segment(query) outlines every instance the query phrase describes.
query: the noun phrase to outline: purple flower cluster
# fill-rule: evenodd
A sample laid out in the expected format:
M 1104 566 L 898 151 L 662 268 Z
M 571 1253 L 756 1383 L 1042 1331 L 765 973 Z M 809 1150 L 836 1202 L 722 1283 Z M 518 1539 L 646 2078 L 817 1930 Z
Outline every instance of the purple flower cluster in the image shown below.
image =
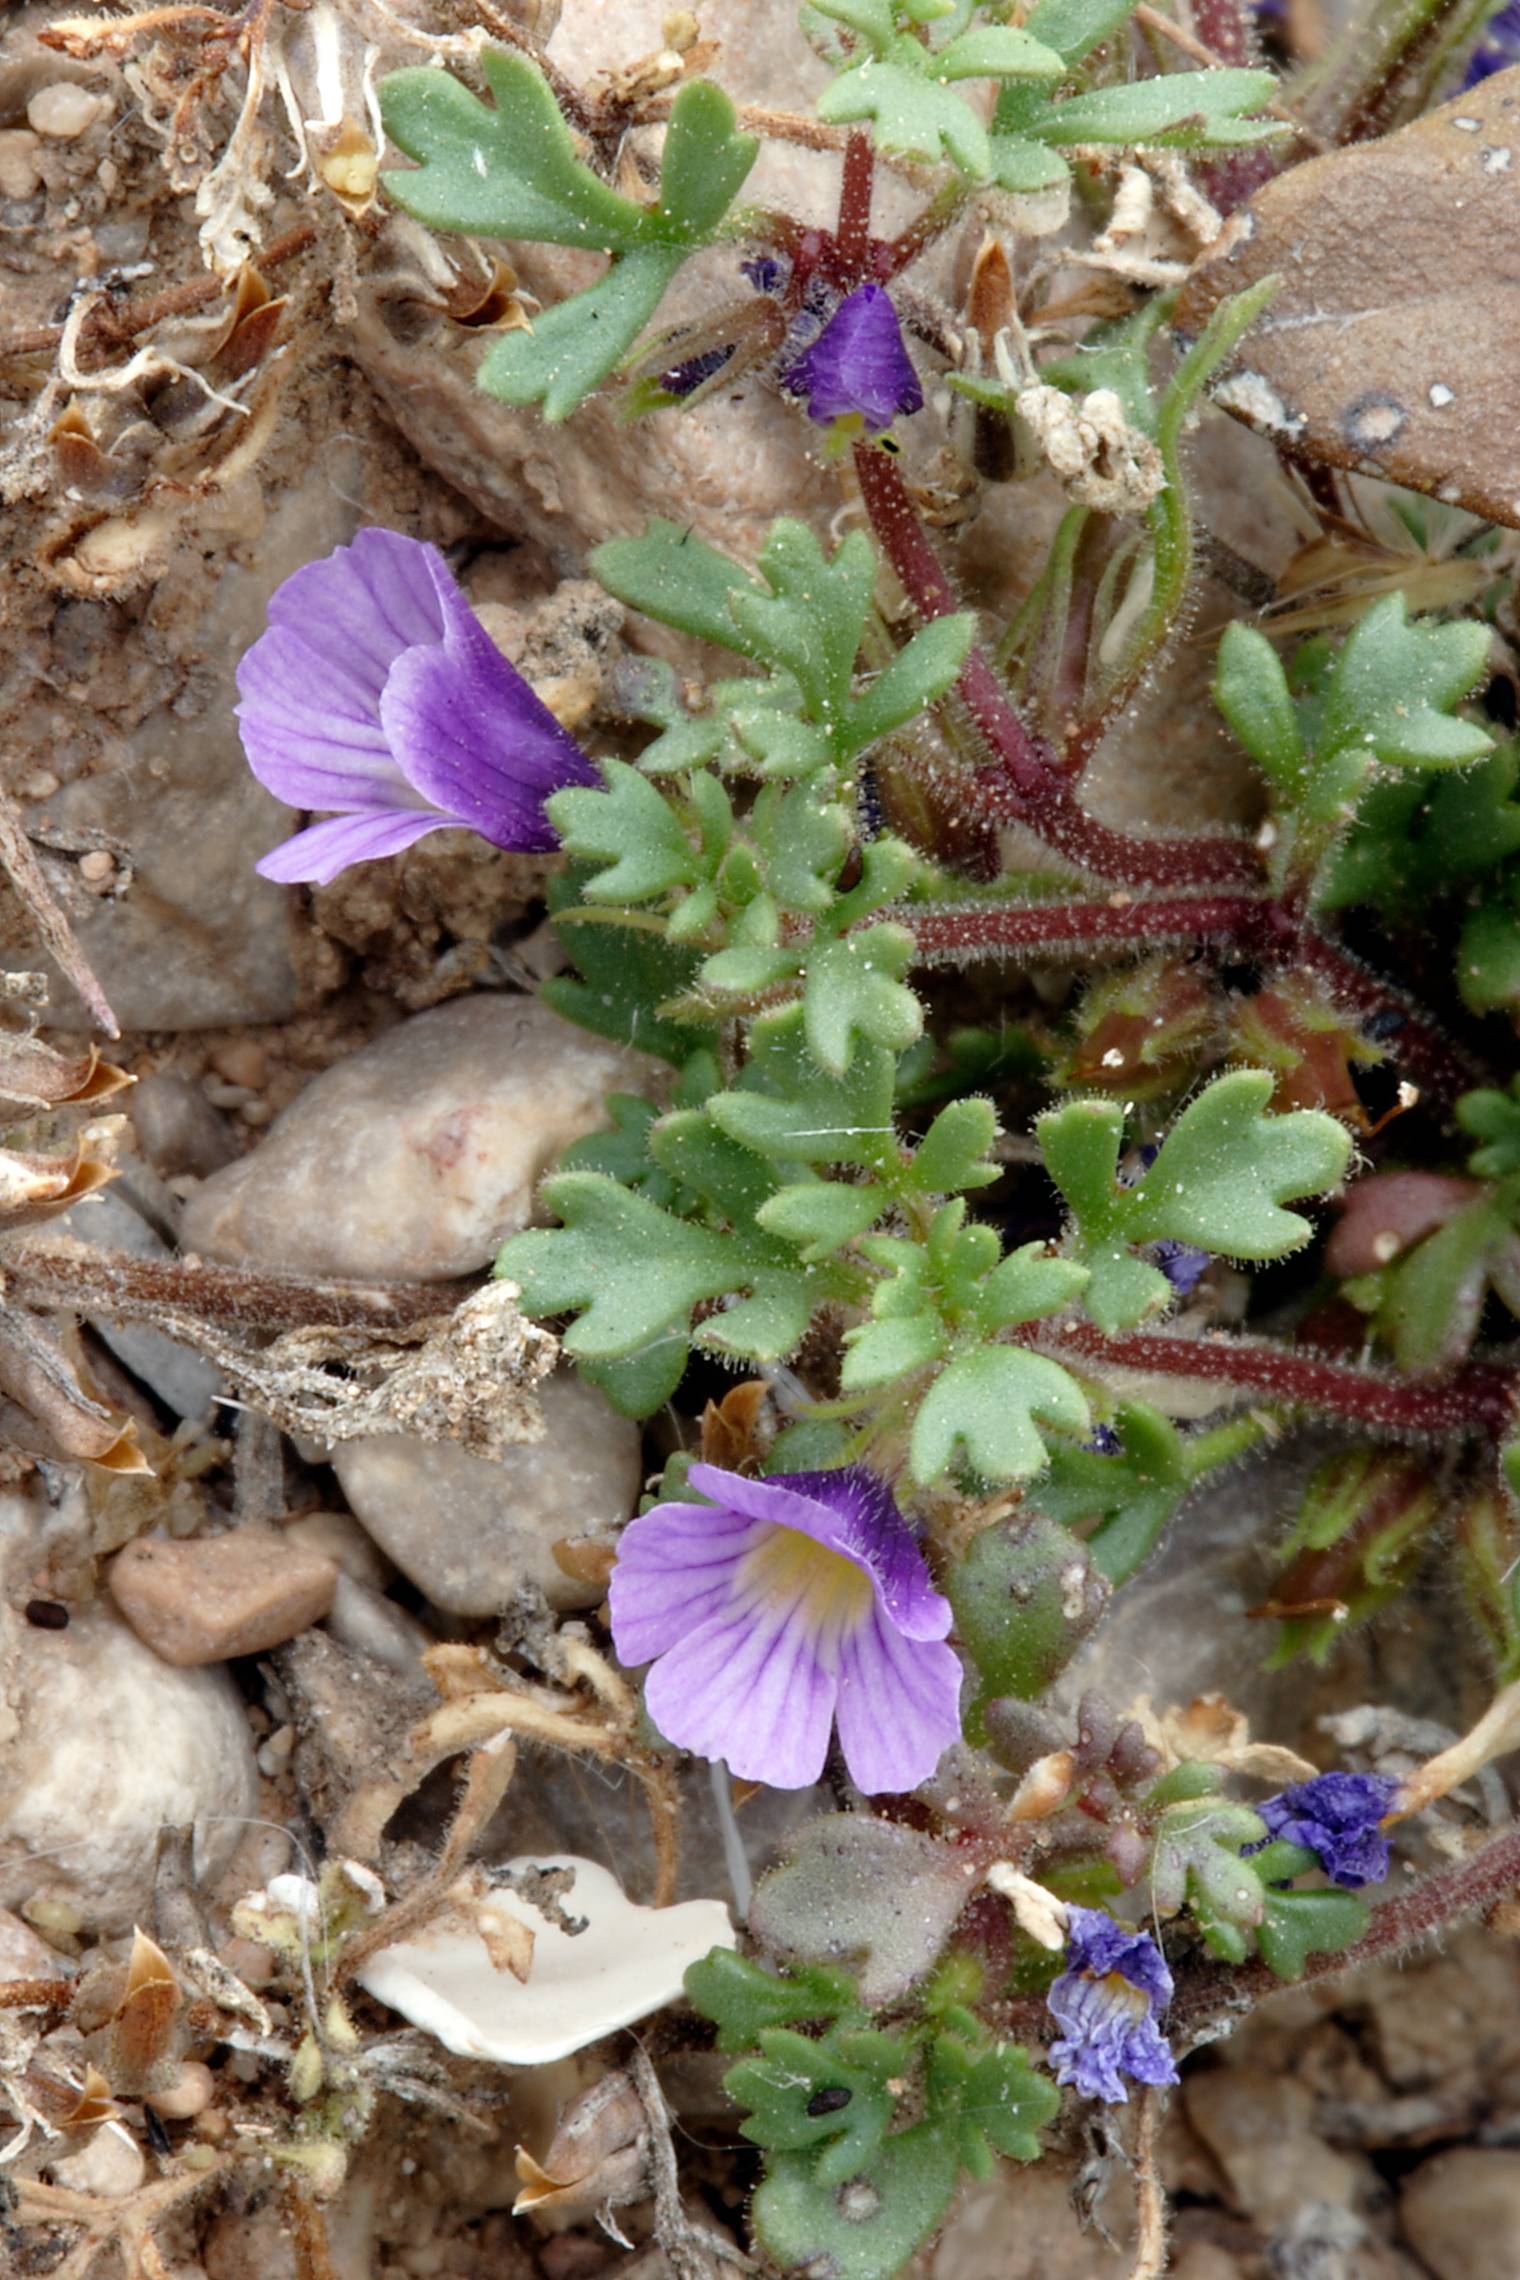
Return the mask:
M 1470 55 L 1462 81 L 1463 90 L 1470 89 L 1485 78 L 1520 62 L 1520 0 L 1510 0 L 1488 20 Z
M 1386 1776 L 1332 1771 L 1290 1788 L 1262 1802 L 1257 1808 L 1273 1839 L 1285 1839 L 1315 1854 L 1328 1877 L 1336 1884 L 1354 1891 L 1387 1878 L 1390 1864 L 1389 1844 L 1379 1825 L 1391 1809 L 1399 1784 Z
M 1082 2095 L 1111 2103 L 1127 2102 L 1126 2078 L 1148 2085 L 1167 2085 L 1178 2079 L 1172 2053 L 1155 2020 L 1171 2001 L 1173 1978 L 1156 1943 L 1149 1935 L 1122 1925 L 1102 1911 L 1073 1906 L 1068 1909 L 1068 1965 L 1049 1990 L 1048 2006 L 1062 2033 L 1049 2051 L 1058 2083 L 1075 2087 Z
M 644 1692 L 650 1715 L 671 1743 L 777 1788 L 802 1788 L 819 1779 L 834 1724 L 850 1774 L 866 1794 L 907 1791 L 926 1779 L 960 1731 L 961 1667 L 946 1639 L 952 1610 L 932 1586 L 919 1547 L 885 1483 L 861 1466 L 759 1480 L 696 1463 L 688 1479 L 710 1503 L 665 1502 L 637 1518 L 623 1532 L 609 1590 L 614 1642 L 625 1665 L 651 1664 Z
M 559 843 L 543 809 L 548 796 L 567 785 L 600 782 L 589 759 L 489 638 L 436 549 L 390 530 L 370 528 L 328 557 L 294 572 L 270 599 L 267 628 L 238 664 L 239 717 L 245 753 L 258 780 L 293 808 L 336 812 L 265 855 L 256 868 L 272 880 L 327 882 L 355 862 L 393 854 L 440 827 L 463 826 L 505 850 L 550 851 Z
M 809 418 L 827 426 L 838 418 L 858 414 L 868 432 L 881 432 L 899 415 L 917 412 L 924 403 L 922 387 L 906 349 L 894 305 L 883 287 L 873 283 L 860 287 L 842 300 L 812 344 L 782 373 L 781 384 L 788 393 L 806 397 Z

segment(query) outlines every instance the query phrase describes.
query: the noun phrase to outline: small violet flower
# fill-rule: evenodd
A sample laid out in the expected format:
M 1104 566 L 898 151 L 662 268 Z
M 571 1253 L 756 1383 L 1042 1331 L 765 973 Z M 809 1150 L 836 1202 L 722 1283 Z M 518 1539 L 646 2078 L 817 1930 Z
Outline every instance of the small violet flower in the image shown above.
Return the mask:
M 1399 1784 L 1387 1776 L 1332 1771 L 1290 1788 L 1260 1803 L 1256 1808 L 1274 1839 L 1285 1839 L 1316 1854 L 1325 1873 L 1337 1884 L 1353 1891 L 1387 1878 L 1391 1851 L 1379 1825 L 1391 1809 Z
M 672 1743 L 777 1788 L 806 1788 L 821 1775 L 834 1722 L 849 1772 L 864 1793 L 904 1792 L 926 1779 L 960 1731 L 961 1667 L 946 1639 L 952 1610 L 932 1587 L 922 1555 L 886 1484 L 862 1466 L 755 1480 L 699 1462 L 690 1468 L 690 1485 L 712 1501 L 663 1503 L 632 1521 L 621 1538 L 609 1592 L 614 1642 L 625 1665 L 652 1664 L 645 1687 L 649 1714 Z
M 1151 2085 L 1169 2085 L 1178 2079 L 1171 2052 L 1155 2021 L 1155 2014 L 1166 2009 L 1173 1991 L 1172 1976 L 1153 1938 L 1120 1924 L 1104 1912 L 1072 1905 L 1067 1909 L 1068 1965 L 1049 1990 L 1048 2007 L 1063 2032 L 1050 2051 L 1058 2083 L 1074 2086 L 1082 2095 L 1112 2103 L 1128 2102 L 1124 2078 Z
M 1488 20 L 1470 55 L 1462 81 L 1462 90 L 1471 89 L 1485 78 L 1520 61 L 1520 0 L 1510 0 Z
M 1186 1298 L 1190 1296 L 1211 1262 L 1211 1253 L 1190 1244 L 1172 1239 L 1162 1239 L 1150 1246 L 1149 1255 L 1179 1298 Z
M 600 778 L 576 743 L 489 639 L 436 548 L 387 529 L 368 528 L 324 560 L 308 564 L 283 582 L 270 601 L 268 628 L 244 655 L 237 672 L 241 736 L 253 774 L 276 796 L 295 808 L 337 811 L 333 818 L 303 830 L 258 861 L 258 872 L 275 880 L 328 882 L 351 863 L 392 854 L 443 826 L 464 826 L 502 849 L 550 851 L 559 843 L 543 809 L 547 796 L 567 785 L 596 785 Z
M 781 376 L 781 384 L 789 393 L 806 397 L 809 417 L 823 425 L 850 414 L 858 414 L 869 432 L 885 430 L 898 415 L 915 412 L 923 406 L 923 390 L 905 347 L 894 305 L 882 287 L 873 283 L 862 286 L 842 300 L 812 344 Z

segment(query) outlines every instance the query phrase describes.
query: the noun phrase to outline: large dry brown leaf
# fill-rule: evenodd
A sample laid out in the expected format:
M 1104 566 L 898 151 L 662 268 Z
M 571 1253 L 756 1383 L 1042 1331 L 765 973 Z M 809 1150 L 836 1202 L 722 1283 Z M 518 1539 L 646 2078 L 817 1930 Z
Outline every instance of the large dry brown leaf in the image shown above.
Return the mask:
M 1388 478 L 1499 523 L 1520 527 L 1520 127 L 1519 67 L 1500 73 L 1389 138 L 1311 159 L 1270 183 L 1239 212 L 1185 285 L 1174 323 L 1184 337 L 1196 336 L 1219 301 L 1276 272 L 1283 282 L 1214 391 L 1216 402 L 1309 460 Z

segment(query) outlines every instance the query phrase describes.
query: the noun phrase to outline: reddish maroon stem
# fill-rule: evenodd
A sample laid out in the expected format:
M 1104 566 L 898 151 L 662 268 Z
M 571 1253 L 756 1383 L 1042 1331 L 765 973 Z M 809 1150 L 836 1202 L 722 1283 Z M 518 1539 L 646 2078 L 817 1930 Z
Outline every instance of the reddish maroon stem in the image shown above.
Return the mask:
M 844 152 L 835 245 L 839 269 L 853 281 L 867 266 L 871 244 L 870 225 L 874 177 L 874 149 L 868 136 L 859 132 L 851 132 Z
M 1516 1414 L 1517 1372 L 1497 1364 L 1472 1363 L 1440 1379 L 1396 1377 L 1248 1337 L 1139 1332 L 1110 1337 L 1082 1321 L 1068 1320 L 1058 1335 L 1034 1325 L 1016 1333 L 1021 1343 L 1037 1344 L 1053 1355 L 1107 1363 L 1118 1368 L 1225 1383 L 1284 1404 L 1398 1432 L 1432 1433 L 1478 1429 L 1502 1435 L 1511 1429 Z
M 1075 868 L 1129 885 L 1169 887 L 1252 886 L 1260 882 L 1259 866 L 1251 849 L 1241 841 L 1222 837 L 1135 838 L 1107 827 L 1082 809 L 1056 758 L 1019 717 L 983 649 L 974 645 L 961 672 L 957 689 L 976 727 L 997 758 L 998 766 L 970 779 L 974 798 L 991 815 L 1024 822 Z M 932 620 L 960 607 L 950 582 L 927 540 L 893 459 L 874 446 L 858 444 L 854 458 L 862 495 L 874 531 L 921 617 Z
M 1438 1033 L 1409 997 L 1359 963 L 1350 954 L 1311 927 L 1305 927 L 1297 947 L 1300 963 L 1322 979 L 1348 1008 L 1360 1017 L 1399 1015 L 1402 1021 L 1387 1041 L 1394 1059 L 1422 1089 L 1440 1101 L 1449 1101 L 1473 1085 L 1494 1081 L 1493 1073 Z
M 1256 897 L 1219 895 L 1163 898 L 1134 903 L 1119 898 L 1106 902 L 951 907 L 943 910 L 913 910 L 906 914 L 922 960 L 1015 952 L 1058 955 L 1064 949 L 1076 954 L 1132 942 L 1180 942 L 1222 937 L 1250 938 L 1258 933 L 1269 907 Z

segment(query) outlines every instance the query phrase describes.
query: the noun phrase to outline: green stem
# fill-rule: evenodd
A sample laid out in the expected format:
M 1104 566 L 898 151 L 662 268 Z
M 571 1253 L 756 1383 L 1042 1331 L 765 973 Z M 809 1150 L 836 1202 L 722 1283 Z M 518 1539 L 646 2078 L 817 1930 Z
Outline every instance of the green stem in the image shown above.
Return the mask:
M 1189 1481 L 1196 1481 L 1210 1471 L 1233 1462 L 1273 1435 L 1277 1431 L 1276 1421 L 1248 1411 L 1185 1440 L 1183 1446 Z

